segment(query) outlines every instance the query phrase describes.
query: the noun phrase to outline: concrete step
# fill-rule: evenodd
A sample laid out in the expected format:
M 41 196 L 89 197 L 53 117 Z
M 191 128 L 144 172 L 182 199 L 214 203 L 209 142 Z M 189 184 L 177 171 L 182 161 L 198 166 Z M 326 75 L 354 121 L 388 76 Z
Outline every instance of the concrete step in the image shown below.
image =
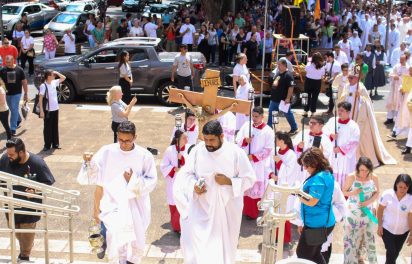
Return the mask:
M 166 264 L 183 263 L 182 252 L 178 246 L 158 245 L 148 244 L 146 247 L 142 264 L 159 263 Z M 57 264 L 69 263 L 69 249 L 67 240 L 51 240 L 49 242 L 50 263 Z M 96 255 L 90 253 L 91 248 L 90 247 L 88 241 L 74 241 L 74 259 L 76 264 L 91 263 L 98 264 L 107 262 L 97 259 Z M 236 258 L 237 264 L 250 263 L 260 263 L 261 255 L 257 249 L 238 249 Z M 44 241 L 41 239 L 35 239 L 31 261 L 26 263 L 44 264 Z M 8 238 L 2 237 L 0 240 L 0 263 L 11 263 L 10 252 L 10 244 Z M 329 263 L 343 263 L 343 254 L 333 254 Z M 408 264 L 412 263 L 410 257 L 399 257 L 397 264 Z M 284 257 L 296 257 L 293 251 L 284 252 Z M 378 259 L 378 263 L 385 263 L 385 256 L 379 254 Z

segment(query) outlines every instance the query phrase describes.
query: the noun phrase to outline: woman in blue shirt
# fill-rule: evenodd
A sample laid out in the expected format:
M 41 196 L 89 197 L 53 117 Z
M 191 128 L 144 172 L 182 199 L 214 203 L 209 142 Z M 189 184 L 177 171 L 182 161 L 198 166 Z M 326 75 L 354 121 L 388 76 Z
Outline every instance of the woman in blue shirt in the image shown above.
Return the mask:
M 301 235 L 299 241 L 296 252 L 298 257 L 312 261 L 318 264 L 326 263 L 321 253 L 321 249 L 322 243 L 326 241 L 326 236 L 332 232 L 335 223 L 335 219 L 332 207 L 332 199 L 334 187 L 334 180 L 331 168 L 328 161 L 324 156 L 321 150 L 313 147 L 303 152 L 298 161 L 310 175 L 305 181 L 303 185 L 303 191 L 307 193 L 312 197 L 308 200 L 301 199 L 301 209 L 302 219 L 304 223 L 304 227 L 300 231 Z M 316 228 L 326 228 L 325 241 L 320 241 L 316 244 L 309 240 L 308 232 Z

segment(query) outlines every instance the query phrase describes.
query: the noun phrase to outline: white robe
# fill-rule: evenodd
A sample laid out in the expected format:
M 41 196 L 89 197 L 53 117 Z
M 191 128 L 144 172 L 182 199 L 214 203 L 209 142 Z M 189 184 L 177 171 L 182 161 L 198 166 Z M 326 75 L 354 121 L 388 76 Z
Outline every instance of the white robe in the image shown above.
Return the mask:
M 176 176 L 173 193 L 176 204 L 181 216 L 181 246 L 185 264 L 234 264 L 235 260 L 243 208 L 243 193 L 254 184 L 256 178 L 252 167 L 245 153 L 233 143 L 223 142 L 222 146 L 214 152 L 209 152 L 206 148 L 204 142 L 200 142 L 190 153 L 188 161 Z M 200 195 L 194 193 L 194 186 L 200 177 L 205 179 L 206 192 Z M 232 185 L 219 185 L 215 180 L 215 176 L 218 172 L 232 179 Z
M 165 179 L 166 183 L 166 187 L 167 203 L 170 205 L 175 205 L 173 197 L 173 187 L 175 179 L 176 174 L 174 171 L 175 168 L 178 168 L 178 153 L 176 145 L 170 145 L 163 154 L 163 158 L 160 164 L 160 170 Z M 185 145 L 184 150 L 179 151 L 183 156 L 186 163 L 188 154 L 187 152 L 189 145 Z
M 250 89 L 254 89 L 253 88 L 250 83 L 246 83 L 246 84 L 237 88 L 236 97 L 237 99 L 248 100 L 248 93 Z M 241 113 L 236 113 L 236 130 L 240 130 L 240 129 L 243 125 L 245 123 L 248 121 L 249 121 L 249 116 L 246 115 Z
M 388 63 L 390 63 L 393 61 L 391 60 L 393 51 L 400 46 L 400 34 L 398 30 L 396 29 L 392 30 L 390 30 L 388 36 Z M 392 67 L 394 66 L 396 65 L 392 65 Z
M 405 49 L 403 52 L 400 47 L 396 47 L 398 48 L 395 48 L 392 52 L 390 61 L 389 61 L 392 66 L 393 67 L 394 67 L 398 64 L 400 63 L 400 57 L 405 54 L 403 53 L 407 50 Z
M 150 199 L 149 193 L 155 188 L 157 180 L 157 172 L 153 156 L 149 151 L 135 144 L 134 150 L 128 151 L 122 151 L 118 143 L 108 145 L 104 146 L 93 156 L 90 167 L 94 167 L 93 171 L 97 174 L 97 185 L 103 187 L 103 196 L 100 203 L 100 209 L 101 213 L 99 217 L 104 223 L 107 229 L 107 250 L 110 263 L 116 263 L 127 260 L 134 263 L 140 263 L 145 247 L 145 233 L 150 223 L 151 212 Z M 132 169 L 133 173 L 128 184 L 125 179 L 123 173 Z
M 226 141 L 233 143 L 235 142 L 236 124 L 236 117 L 233 113 L 229 111 L 222 116 L 217 119 L 220 124 L 221 124 L 225 138 Z
M 368 21 L 364 20 L 361 21 L 361 27 L 363 32 L 362 33 L 361 42 L 362 40 L 362 49 L 365 49 L 366 44 L 368 44 L 368 37 L 370 32 L 373 27 L 373 20 L 372 22 L 370 18 Z
M 199 133 L 199 129 L 197 125 L 195 123 L 191 128 L 187 128 L 186 131 L 185 131 L 188 137 L 188 146 L 195 145 L 197 142 Z M 176 125 L 173 129 L 172 134 L 170 140 L 171 142 L 173 138 L 176 130 Z M 181 128 L 183 131 L 184 126 Z
M 400 92 L 402 84 L 402 77 L 405 75 L 409 75 L 409 68 L 398 63 L 393 69 L 391 74 L 390 75 L 391 82 L 390 85 L 390 91 L 386 101 L 386 107 L 387 111 L 393 111 L 397 112 L 399 109 L 400 101 L 400 97 L 401 93 Z M 398 75 L 399 79 L 400 80 L 395 80 L 393 77 Z
M 356 55 L 361 51 L 362 47 L 362 43 L 360 38 L 358 37 L 356 37 L 356 38 L 352 36 L 347 40 L 351 41 L 352 45 L 354 58 L 356 58 Z
M 274 133 L 272 129 L 266 124 L 262 124 L 263 127 L 260 129 L 253 126 L 251 130 L 252 140 L 250 146 L 250 152 L 253 156 L 253 161 L 250 161 L 255 172 L 257 180 L 253 187 L 245 192 L 245 196 L 249 196 L 253 199 L 261 198 L 263 195 L 266 188 L 266 182 L 265 167 L 266 161 L 270 156 L 274 147 Z M 243 140 L 249 136 L 250 123 L 246 122 L 242 127 L 237 134 L 236 141 L 239 147 L 243 149 L 248 156 L 249 153 L 249 145 Z
M 360 81 L 358 88 L 357 85 L 346 85 L 341 96 L 338 100 L 338 102 L 346 101 L 352 104 L 351 118 L 354 111 L 354 121 L 358 124 L 360 131 L 360 142 L 357 153 L 357 159 L 361 156 L 365 156 L 371 159 L 372 162 L 375 167 L 379 166 L 380 162 L 387 165 L 390 164 L 397 164 L 396 160 L 392 157 L 386 149 L 381 138 L 373 108 L 373 104 L 365 87 Z M 358 102 L 356 107 L 353 106 L 357 88 L 360 94 L 360 95 L 356 102 Z
M 335 180 L 339 182 L 342 188 L 345 182 L 346 176 L 354 171 L 357 161 L 356 153 L 359 145 L 360 133 L 359 127 L 355 121 L 351 120 L 346 124 L 342 124 L 338 122 L 337 127 L 337 131 L 338 135 L 337 140 L 337 145 L 343 153 L 338 153 L 335 158 L 335 153 L 331 153 L 331 156 L 329 157 L 332 167 L 334 171 Z M 331 117 L 322 130 L 328 136 L 335 133 L 335 118 Z M 331 144 L 335 144 L 334 140 Z
M 292 187 L 297 185 L 299 186 L 304 182 L 302 171 L 301 173 L 301 168 L 297 162 L 298 156 L 293 150 L 289 149 L 282 155 L 282 151 L 278 150 L 278 156 L 281 160 L 279 164 L 277 173 L 278 179 L 277 184 Z M 266 174 L 266 179 L 269 179 L 269 174 L 274 173 L 275 175 L 275 162 L 272 156 L 268 159 L 266 171 L 265 176 Z M 289 195 L 287 200 L 286 209 L 286 213 L 292 212 L 294 208 L 295 199 L 296 197 L 292 195 Z

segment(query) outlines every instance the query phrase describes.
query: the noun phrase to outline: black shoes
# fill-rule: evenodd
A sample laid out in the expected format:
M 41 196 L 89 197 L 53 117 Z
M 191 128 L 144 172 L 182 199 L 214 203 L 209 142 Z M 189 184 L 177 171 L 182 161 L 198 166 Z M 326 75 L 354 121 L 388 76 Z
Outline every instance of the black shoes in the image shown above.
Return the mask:
M 30 261 L 30 258 L 28 257 L 23 257 L 20 253 L 17 260 L 18 261 Z
M 386 125 L 393 124 L 394 123 L 393 119 L 388 119 L 383 123 Z
M 388 135 L 386 136 L 392 139 L 396 139 L 396 135 L 397 136 L 395 132 L 393 131 L 391 135 Z
M 60 149 L 62 148 L 58 145 L 53 145 L 52 148 L 55 149 Z
M 296 128 L 295 130 L 291 130 L 288 132 L 289 136 L 293 136 L 297 134 L 298 132 L 298 131 Z
M 400 153 L 404 155 L 412 153 L 411 152 L 411 147 L 407 147 Z
M 17 135 L 15 130 L 11 130 L 11 132 L 10 130 L 11 136 L 15 137 Z
M 99 253 L 97 253 L 97 258 L 99 259 L 103 259 L 105 257 L 106 247 L 107 249 L 107 245 L 105 242 L 102 247 L 103 251 Z
M 49 151 L 51 149 L 47 147 L 45 147 L 41 150 L 44 152 Z

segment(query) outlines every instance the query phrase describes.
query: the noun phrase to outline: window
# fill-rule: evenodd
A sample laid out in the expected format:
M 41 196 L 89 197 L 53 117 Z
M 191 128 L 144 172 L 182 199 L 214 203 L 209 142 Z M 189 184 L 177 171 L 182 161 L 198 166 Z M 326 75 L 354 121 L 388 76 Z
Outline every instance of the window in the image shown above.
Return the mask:
M 24 8 L 23 13 L 31 14 L 34 13 L 33 10 L 32 6 L 28 6 Z
M 132 49 L 134 50 L 129 50 L 130 57 L 130 61 L 142 61 L 148 59 L 147 55 L 144 49 Z
M 96 54 L 95 54 L 89 58 L 89 62 L 92 63 L 115 63 L 117 60 L 117 49 L 106 49 L 98 51 Z
M 38 13 L 42 10 L 41 9 L 39 5 L 34 5 L 32 6 L 33 12 L 34 13 Z

